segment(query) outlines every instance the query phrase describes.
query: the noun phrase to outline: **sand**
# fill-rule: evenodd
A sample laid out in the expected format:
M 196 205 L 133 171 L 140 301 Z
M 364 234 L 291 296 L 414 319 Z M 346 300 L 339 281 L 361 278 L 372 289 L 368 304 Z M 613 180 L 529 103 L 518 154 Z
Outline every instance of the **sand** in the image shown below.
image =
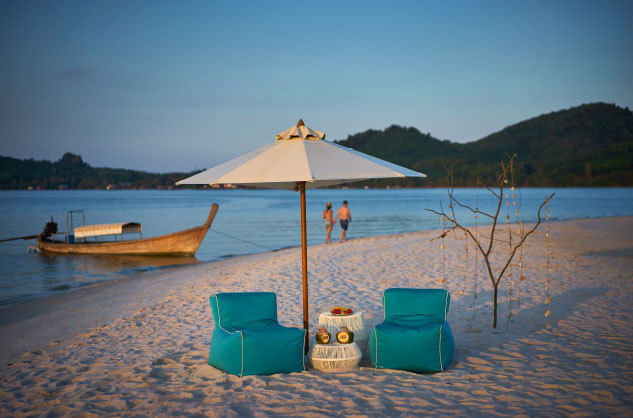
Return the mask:
M 528 241 L 524 254 L 524 281 L 520 281 L 518 267 L 502 282 L 498 328 L 492 328 L 492 288 L 480 262 L 476 279 L 472 244 L 466 261 L 465 240 L 449 234 L 442 254 L 436 231 L 352 240 L 345 244 L 309 246 L 311 332 L 317 330 L 318 314 L 340 304 L 365 313 L 369 326 L 382 321 L 382 291 L 389 287 L 441 287 L 442 265 L 452 300 L 448 318 L 456 338 L 456 354 L 445 373 L 420 374 L 391 370 L 374 370 L 365 357 L 358 372 L 331 374 L 310 369 L 301 373 L 238 378 L 207 365 L 208 348 L 214 326 L 207 296 L 220 291 L 276 291 L 280 321 L 284 326 L 302 326 L 300 248 L 141 274 L 134 279 L 96 286 L 0 312 L 0 416 L 341 416 L 633 416 L 633 217 L 552 222 L 551 267 L 548 274 L 545 229 L 541 227 Z

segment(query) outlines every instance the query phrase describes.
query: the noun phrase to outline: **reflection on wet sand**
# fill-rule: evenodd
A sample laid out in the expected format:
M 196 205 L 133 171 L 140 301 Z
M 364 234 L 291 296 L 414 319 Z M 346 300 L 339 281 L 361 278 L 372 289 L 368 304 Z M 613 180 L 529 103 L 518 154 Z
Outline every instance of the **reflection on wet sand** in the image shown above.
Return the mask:
M 42 284 L 46 290 L 64 290 L 106 280 L 112 280 L 116 274 L 119 278 L 121 274 L 131 274 L 154 269 L 194 264 L 198 263 L 198 259 L 193 257 L 136 256 L 104 255 L 93 256 L 89 255 L 56 255 L 40 254 L 38 258 L 43 271 Z

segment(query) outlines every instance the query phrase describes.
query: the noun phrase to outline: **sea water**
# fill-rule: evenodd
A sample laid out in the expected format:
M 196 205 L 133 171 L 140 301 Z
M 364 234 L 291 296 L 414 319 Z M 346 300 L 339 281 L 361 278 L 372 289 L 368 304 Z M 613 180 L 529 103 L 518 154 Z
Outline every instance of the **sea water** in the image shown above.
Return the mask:
M 69 256 L 28 253 L 27 248 L 37 242 L 20 240 L 0 243 L 0 306 L 67 291 L 89 284 L 131 276 L 140 271 L 220 259 L 300 245 L 300 198 L 297 192 L 273 190 L 214 189 L 200 190 L 184 190 L 36 191 L 0 191 L 0 239 L 38 234 L 52 217 L 62 232 L 66 232 L 66 211 L 84 209 L 87 224 L 94 224 L 132 221 L 142 223 L 144 239 L 201 225 L 206 221 L 212 202 L 221 206 L 211 227 L 194 258 L 157 257 Z M 321 244 L 326 237 L 322 213 L 329 200 L 335 214 L 343 200 L 348 200 L 353 218 L 348 233 L 349 239 L 442 228 L 440 217 L 429 210 L 449 210 L 446 189 L 316 189 L 307 191 L 307 244 Z M 539 207 L 548 195 L 555 194 L 549 205 L 552 220 L 633 215 L 633 188 L 567 188 L 563 189 L 525 188 L 515 191 L 516 199 L 512 198 L 512 191 L 507 189 L 510 214 L 514 217 L 516 207 L 525 221 L 536 221 Z M 489 190 L 480 189 L 455 189 L 454 196 L 464 205 L 495 213 L 497 201 Z M 456 214 L 465 225 L 473 225 L 475 220 L 471 211 L 455 206 Z M 339 241 L 340 227 L 336 224 L 332 232 L 333 242 Z M 505 221 L 506 209 L 504 200 L 500 220 Z M 82 224 L 82 218 L 75 216 L 75 226 Z M 485 223 L 487 217 L 479 215 L 478 222 Z

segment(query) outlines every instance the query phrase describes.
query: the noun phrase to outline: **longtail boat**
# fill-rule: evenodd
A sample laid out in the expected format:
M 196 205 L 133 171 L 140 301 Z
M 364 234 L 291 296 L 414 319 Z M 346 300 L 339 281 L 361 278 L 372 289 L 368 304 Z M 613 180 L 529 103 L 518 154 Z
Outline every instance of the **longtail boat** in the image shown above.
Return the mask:
M 98 241 L 98 236 L 122 236 L 129 233 L 137 233 L 142 234 L 141 224 L 132 222 L 100 225 L 86 225 L 74 228 L 74 234 L 70 233 L 67 214 L 67 232 L 64 240 L 56 240 L 57 224 L 52 221 L 46 224 L 44 230 L 38 237 L 38 250 L 48 253 L 69 254 L 114 255 L 182 256 L 194 256 L 212 223 L 219 206 L 217 204 L 213 204 L 206 222 L 200 226 L 185 230 L 151 238 L 141 239 Z

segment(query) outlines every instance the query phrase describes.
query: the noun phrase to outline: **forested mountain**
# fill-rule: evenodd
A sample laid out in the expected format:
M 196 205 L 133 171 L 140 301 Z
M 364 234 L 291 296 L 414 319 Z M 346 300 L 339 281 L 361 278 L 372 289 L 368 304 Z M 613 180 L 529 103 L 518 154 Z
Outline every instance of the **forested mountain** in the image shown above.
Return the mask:
M 383 130 L 369 130 L 334 142 L 427 174 L 425 179 L 389 179 L 349 184 L 353 186 L 369 185 L 377 187 L 394 186 L 446 186 L 446 174 L 442 162 L 449 164 L 457 160 L 454 172 L 455 186 L 476 186 L 478 178 L 484 185 L 494 185 L 495 170 L 501 161 L 516 153 L 515 178 L 518 186 L 633 186 L 633 111 L 612 104 L 594 103 L 546 114 L 512 125 L 479 140 L 464 144 L 440 140 L 411 127 L 391 126 Z M 51 189 L 62 187 L 88 189 L 108 187 L 157 188 L 173 186 L 176 181 L 188 177 L 194 173 L 179 173 L 157 174 L 131 170 L 91 167 L 78 155 L 67 153 L 57 162 L 14 159 L 10 157 L 0 157 L 0 189 L 25 189 L 29 187 Z
M 84 162 L 81 156 L 66 152 L 58 162 L 36 161 L 32 159 L 23 160 L 0 156 L 0 189 L 26 189 L 30 187 L 45 189 L 56 189 L 60 188 L 77 189 L 104 189 L 108 187 L 121 188 L 160 188 L 173 186 L 177 181 L 192 175 L 192 173 L 177 173 L 159 174 L 123 169 L 101 168 L 95 168 Z
M 516 153 L 515 177 L 520 186 L 633 186 L 633 111 L 610 104 L 594 103 L 542 115 L 513 125 L 476 141 L 463 144 L 439 140 L 414 128 L 406 128 L 394 125 L 382 131 L 370 130 L 350 136 L 346 140 L 334 142 L 357 150 L 410 168 L 428 175 L 426 179 L 404 180 L 405 184 L 436 186 L 446 184 L 446 173 L 441 162 L 458 162 L 454 170 L 455 185 L 475 186 L 478 178 L 488 185 L 494 184 L 494 168 L 509 155 Z M 374 185 L 399 184 L 400 181 L 382 180 L 368 183 Z

